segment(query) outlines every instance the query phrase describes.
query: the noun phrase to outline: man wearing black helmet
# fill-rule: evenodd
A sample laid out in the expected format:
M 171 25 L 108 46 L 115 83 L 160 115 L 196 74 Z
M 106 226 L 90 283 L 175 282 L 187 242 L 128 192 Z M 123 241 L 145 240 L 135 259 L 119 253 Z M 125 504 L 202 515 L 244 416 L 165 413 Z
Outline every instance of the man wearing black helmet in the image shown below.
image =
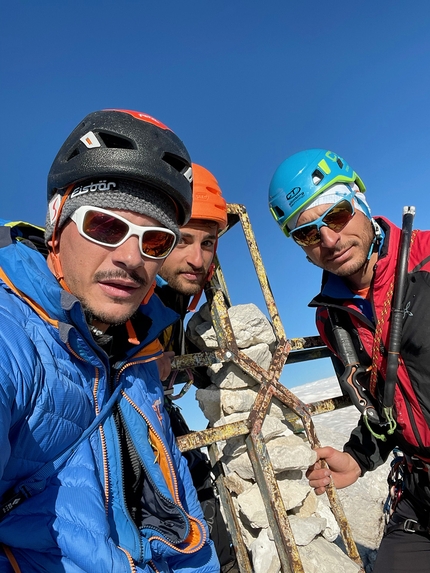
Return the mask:
M 41 230 L 24 224 L 7 224 L 0 228 L 0 427 L 2 446 L 0 456 L 0 571 L 29 573 L 50 572 L 78 573 L 180 571 L 217 572 L 219 568 L 186 463 L 178 451 L 163 405 L 163 393 L 156 363 L 161 351 L 150 343 L 178 317 L 151 295 L 157 272 L 179 238 L 179 227 L 190 218 L 192 169 L 187 149 L 172 131 L 150 116 L 126 110 L 106 110 L 89 114 L 68 137 L 54 161 L 48 179 L 49 207 L 45 235 L 47 251 L 41 247 Z
M 413 215 L 411 209 L 406 209 L 402 230 L 383 217 L 372 218 L 365 196 L 365 186 L 360 178 L 342 158 L 329 150 L 313 149 L 292 155 L 280 165 L 271 182 L 269 198 L 271 212 L 285 234 L 291 237 L 306 253 L 308 260 L 324 270 L 321 292 L 309 305 L 317 308 L 317 326 L 322 338 L 332 351 L 341 386 L 362 413 L 359 423 L 341 452 L 329 447 L 317 448 L 317 462 L 307 472 L 308 479 L 317 494 L 322 494 L 331 481 L 340 488 L 350 485 L 366 472 L 374 469 L 386 461 L 393 449 L 401 448 L 402 452 L 394 461 L 389 479 L 390 491 L 387 515 L 388 521 L 373 571 L 377 573 L 424 573 L 429 570 L 430 548 L 430 395 L 428 382 L 430 371 L 430 346 L 428 342 L 428 309 L 430 302 L 430 231 L 411 231 Z M 323 458 L 328 466 L 320 464 Z

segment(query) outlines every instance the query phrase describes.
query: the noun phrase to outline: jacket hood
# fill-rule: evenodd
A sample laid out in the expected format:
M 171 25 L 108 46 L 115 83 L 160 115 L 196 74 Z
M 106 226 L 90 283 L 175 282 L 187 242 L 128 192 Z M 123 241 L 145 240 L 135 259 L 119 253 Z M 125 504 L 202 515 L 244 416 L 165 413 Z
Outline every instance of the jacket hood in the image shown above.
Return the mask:
M 14 291 L 24 299 L 32 302 L 52 320 L 65 321 L 66 317 L 62 302 L 62 293 L 65 293 L 48 267 L 43 255 L 29 245 L 27 241 L 21 239 L 17 230 L 13 227 L 3 226 L 0 238 L 0 277 Z

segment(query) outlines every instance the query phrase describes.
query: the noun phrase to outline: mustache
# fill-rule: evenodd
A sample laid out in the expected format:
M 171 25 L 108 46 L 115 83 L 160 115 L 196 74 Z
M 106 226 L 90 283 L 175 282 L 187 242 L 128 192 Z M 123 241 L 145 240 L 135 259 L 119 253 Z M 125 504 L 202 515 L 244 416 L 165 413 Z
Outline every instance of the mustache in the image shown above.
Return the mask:
M 203 273 L 207 272 L 203 266 L 199 267 L 195 267 L 191 265 L 187 265 L 189 266 L 183 268 L 179 268 L 176 270 L 177 274 L 184 273 Z
M 120 279 L 129 280 L 131 279 L 138 284 L 142 286 L 147 286 L 148 282 L 137 273 L 135 271 L 127 272 L 121 269 L 119 269 L 112 271 L 100 271 L 95 273 L 94 278 L 94 282 L 107 281 L 114 279 Z

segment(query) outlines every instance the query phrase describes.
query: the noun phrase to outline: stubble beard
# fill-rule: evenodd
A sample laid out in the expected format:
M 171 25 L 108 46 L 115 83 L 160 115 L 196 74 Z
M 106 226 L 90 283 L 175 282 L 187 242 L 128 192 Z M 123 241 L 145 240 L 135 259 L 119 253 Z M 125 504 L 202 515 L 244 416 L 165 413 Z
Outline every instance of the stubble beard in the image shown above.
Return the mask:
M 92 303 L 84 296 L 79 297 L 88 324 L 96 322 L 111 326 L 115 326 L 125 324 L 131 317 L 135 315 L 140 305 L 140 303 L 134 308 L 129 309 L 122 314 L 113 314 L 102 309 L 96 309 Z M 94 282 L 96 283 L 102 280 L 119 278 L 130 279 L 130 278 L 140 285 L 144 286 L 148 285 L 146 281 L 136 273 L 131 272 L 127 273 L 121 270 L 118 270 L 110 273 L 96 273 L 94 276 Z M 112 297 L 111 302 L 116 304 L 118 309 L 125 302 L 121 297 Z
M 88 304 L 86 302 L 81 300 L 81 303 L 88 323 L 91 324 L 96 322 L 111 326 L 117 326 L 125 323 L 136 314 L 137 308 L 130 311 L 121 315 L 113 317 L 110 313 L 104 313 L 93 308 Z
M 191 296 L 197 294 L 203 287 L 202 281 L 194 282 L 189 282 L 180 274 L 173 276 L 167 281 L 170 287 L 174 290 L 182 294 L 187 296 Z
M 365 267 L 368 262 L 368 255 L 374 238 L 373 229 L 369 228 L 362 240 L 361 245 L 354 241 L 349 247 L 358 247 L 358 251 L 354 259 L 343 265 L 337 268 L 331 269 L 330 265 L 322 267 L 330 272 L 342 278 L 350 277 L 365 269 Z
M 193 296 L 201 291 L 206 281 L 206 275 L 202 275 L 202 279 L 196 282 L 191 282 L 186 280 L 182 273 L 183 272 L 187 272 L 187 270 L 183 271 L 178 271 L 174 273 L 163 273 L 161 268 L 160 276 L 168 283 L 169 287 L 181 294 L 187 296 Z

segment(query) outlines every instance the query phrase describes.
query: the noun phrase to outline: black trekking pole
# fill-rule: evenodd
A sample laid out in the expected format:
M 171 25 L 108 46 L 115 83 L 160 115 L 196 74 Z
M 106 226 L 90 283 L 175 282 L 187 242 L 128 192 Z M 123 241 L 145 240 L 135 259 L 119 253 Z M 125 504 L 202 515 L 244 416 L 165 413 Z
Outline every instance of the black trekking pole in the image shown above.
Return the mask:
M 389 425 L 388 434 L 393 434 L 397 424 L 394 419 L 393 413 L 394 397 L 395 389 L 397 381 L 397 373 L 399 362 L 404 311 L 402 308 L 402 302 L 405 294 L 407 282 L 409 253 L 411 242 L 413 221 L 415 214 L 415 207 L 406 205 L 403 209 L 402 231 L 396 270 L 395 282 L 391 315 L 385 385 L 383 403 L 383 412 L 386 420 Z

